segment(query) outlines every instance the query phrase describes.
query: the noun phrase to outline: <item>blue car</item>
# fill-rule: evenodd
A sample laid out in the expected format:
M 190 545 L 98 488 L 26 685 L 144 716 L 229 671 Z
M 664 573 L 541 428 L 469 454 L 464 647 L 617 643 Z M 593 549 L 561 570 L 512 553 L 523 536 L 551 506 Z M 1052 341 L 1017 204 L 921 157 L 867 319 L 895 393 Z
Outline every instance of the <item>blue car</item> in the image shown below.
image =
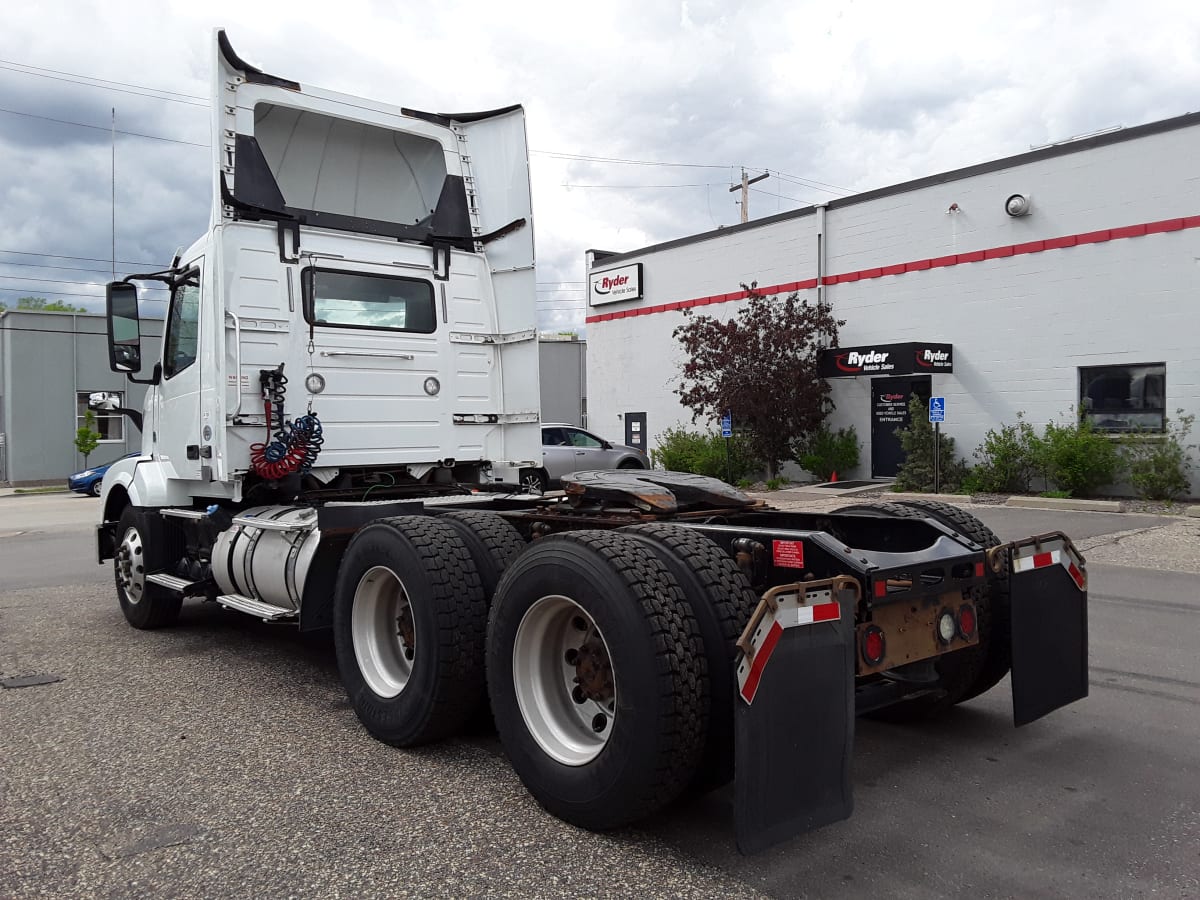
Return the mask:
M 86 469 L 68 476 L 68 486 L 71 491 L 92 496 L 100 496 L 102 478 L 112 464 L 120 460 L 113 460 L 104 464 Z M 124 459 L 140 455 L 140 451 L 134 451 L 120 458 Z

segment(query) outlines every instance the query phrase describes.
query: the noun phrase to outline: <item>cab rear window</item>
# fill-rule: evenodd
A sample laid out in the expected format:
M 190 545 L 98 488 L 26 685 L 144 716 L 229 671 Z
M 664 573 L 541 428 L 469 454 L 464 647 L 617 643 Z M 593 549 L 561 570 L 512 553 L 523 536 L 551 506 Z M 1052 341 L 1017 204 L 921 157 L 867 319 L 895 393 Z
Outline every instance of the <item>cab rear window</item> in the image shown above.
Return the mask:
M 312 325 L 422 333 L 434 333 L 436 326 L 434 291 L 432 283 L 420 279 L 311 268 L 304 269 L 302 280 L 306 320 Z

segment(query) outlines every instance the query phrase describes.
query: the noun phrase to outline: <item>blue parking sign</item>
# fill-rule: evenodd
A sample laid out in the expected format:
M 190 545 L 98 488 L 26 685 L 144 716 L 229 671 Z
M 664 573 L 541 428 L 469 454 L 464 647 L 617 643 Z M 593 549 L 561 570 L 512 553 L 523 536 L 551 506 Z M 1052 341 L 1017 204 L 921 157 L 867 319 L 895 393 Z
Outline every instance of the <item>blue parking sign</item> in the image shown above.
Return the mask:
M 946 406 L 944 397 L 931 397 L 929 401 L 929 421 L 932 423 L 940 423 L 945 422 L 945 418 Z
M 731 412 L 726 412 L 722 417 L 720 421 L 721 427 L 721 436 L 724 438 L 731 438 L 733 433 L 732 428 L 732 419 Z

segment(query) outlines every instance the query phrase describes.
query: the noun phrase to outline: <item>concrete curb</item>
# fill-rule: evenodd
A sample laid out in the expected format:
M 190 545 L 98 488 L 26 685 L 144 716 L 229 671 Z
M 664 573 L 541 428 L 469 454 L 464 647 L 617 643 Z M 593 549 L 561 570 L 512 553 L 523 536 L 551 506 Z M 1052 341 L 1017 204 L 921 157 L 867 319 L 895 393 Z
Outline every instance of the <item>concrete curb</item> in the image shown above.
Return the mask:
M 1186 508 L 1184 515 L 1190 517 L 1195 517 L 1200 518 L 1200 505 L 1193 505 Z
M 1087 511 L 1111 513 L 1118 513 L 1122 512 L 1120 501 L 1101 500 L 1088 500 L 1069 498 L 1054 498 L 1011 496 L 1006 502 L 1006 506 L 1013 507 L 1032 508 L 1058 510 Z

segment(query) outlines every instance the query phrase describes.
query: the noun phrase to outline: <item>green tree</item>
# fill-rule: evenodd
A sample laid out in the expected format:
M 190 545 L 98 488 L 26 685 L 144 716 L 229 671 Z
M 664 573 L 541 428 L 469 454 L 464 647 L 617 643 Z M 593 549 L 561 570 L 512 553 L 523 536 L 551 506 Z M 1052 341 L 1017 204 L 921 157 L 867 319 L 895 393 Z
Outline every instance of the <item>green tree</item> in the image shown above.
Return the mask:
M 91 409 L 85 411 L 85 424 L 78 428 L 74 439 L 75 447 L 84 459 L 84 467 L 86 468 L 89 455 L 95 450 L 101 438 L 101 434 L 95 429 L 95 416 Z
M 58 300 L 50 301 L 43 297 L 26 296 L 18 299 L 16 309 L 34 311 L 85 313 L 89 311 L 85 308 L 66 303 Z M 7 304 L 0 301 L 0 312 L 8 308 Z
M 732 412 L 735 426 L 745 434 L 748 454 L 765 462 L 770 477 L 777 473 L 779 464 L 792 456 L 792 449 L 819 428 L 833 404 L 829 397 L 830 387 L 819 374 L 818 361 L 822 346 L 836 346 L 838 328 L 845 323 L 836 319 L 827 307 L 800 300 L 797 292 L 781 298 L 762 295 L 753 284 L 743 286 L 748 299 L 727 322 L 684 309 L 685 321 L 673 331 L 686 356 L 676 394 L 693 415 L 693 420 L 718 420 L 727 410 Z

